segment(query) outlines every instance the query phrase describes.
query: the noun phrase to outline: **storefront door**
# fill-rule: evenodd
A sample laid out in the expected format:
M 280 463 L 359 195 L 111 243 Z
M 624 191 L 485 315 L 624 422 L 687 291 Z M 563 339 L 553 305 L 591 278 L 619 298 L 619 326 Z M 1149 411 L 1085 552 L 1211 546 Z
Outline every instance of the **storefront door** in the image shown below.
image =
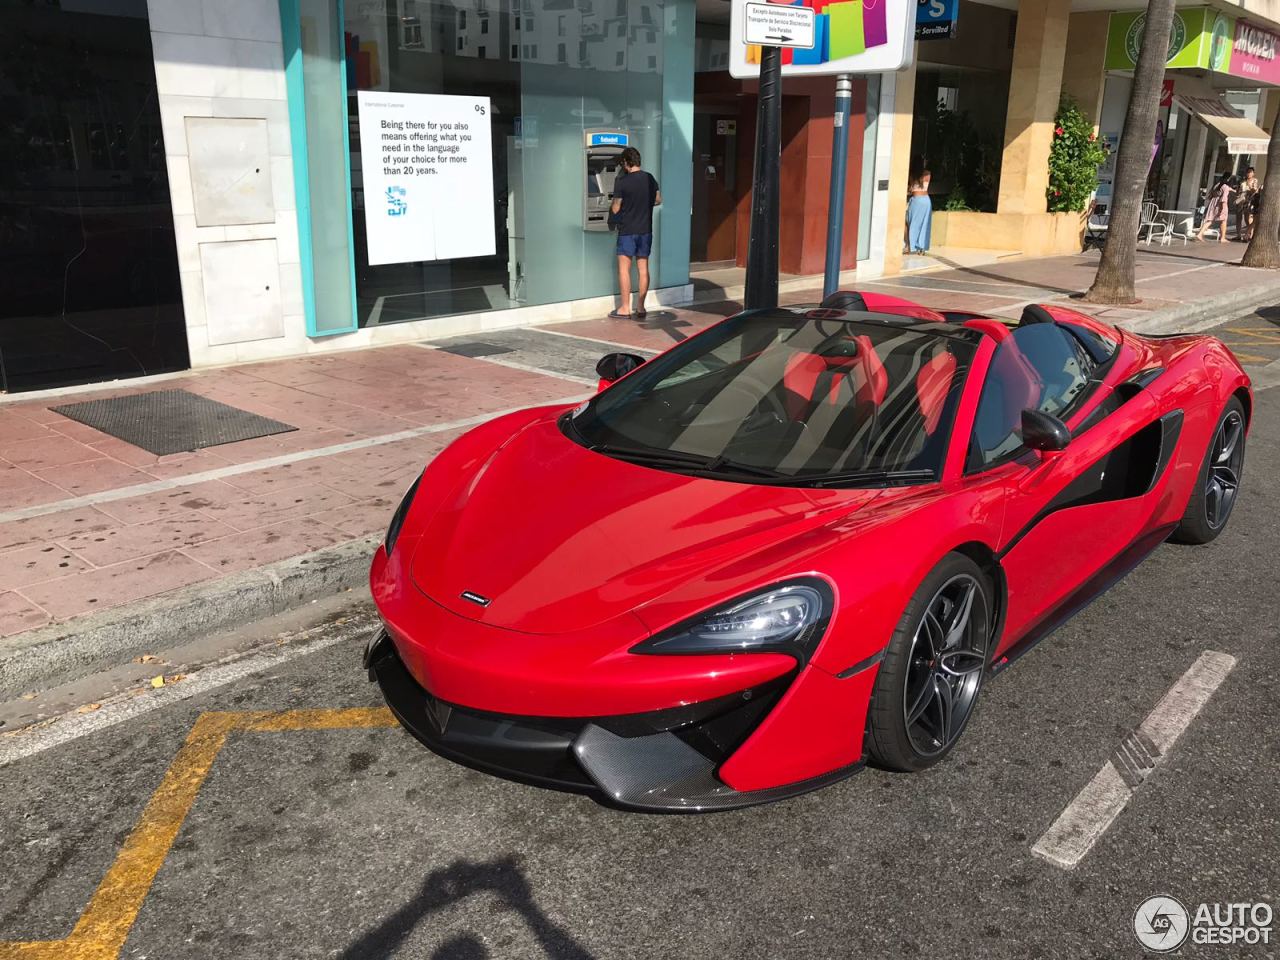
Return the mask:
M 736 235 L 737 231 L 736 216 L 739 188 L 737 173 L 737 113 L 695 113 L 693 172 L 693 220 L 691 234 L 691 262 L 700 263 L 735 260 L 737 253 Z

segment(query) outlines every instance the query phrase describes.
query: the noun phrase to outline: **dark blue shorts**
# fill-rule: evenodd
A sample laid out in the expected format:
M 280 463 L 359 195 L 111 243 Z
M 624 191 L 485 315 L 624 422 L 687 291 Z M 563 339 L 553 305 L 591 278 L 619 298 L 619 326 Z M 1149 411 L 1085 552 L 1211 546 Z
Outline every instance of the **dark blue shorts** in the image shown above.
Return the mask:
M 651 253 L 653 237 L 652 233 L 636 235 L 627 235 L 619 234 L 617 240 L 617 255 L 638 258 L 649 258 Z

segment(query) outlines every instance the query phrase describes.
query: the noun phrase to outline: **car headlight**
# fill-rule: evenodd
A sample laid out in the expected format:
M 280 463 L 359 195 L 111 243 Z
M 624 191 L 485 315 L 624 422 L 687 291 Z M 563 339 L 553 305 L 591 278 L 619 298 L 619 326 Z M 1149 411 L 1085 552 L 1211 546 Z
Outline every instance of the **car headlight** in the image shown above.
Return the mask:
M 384 541 L 386 552 L 390 556 L 422 478 L 420 474 L 407 491 L 392 517 Z
M 808 578 L 779 584 L 724 605 L 647 639 L 633 648 L 631 652 L 647 654 L 699 654 L 772 651 L 788 653 L 802 662 L 806 661 L 824 632 L 831 615 L 832 599 L 830 588 L 820 580 Z

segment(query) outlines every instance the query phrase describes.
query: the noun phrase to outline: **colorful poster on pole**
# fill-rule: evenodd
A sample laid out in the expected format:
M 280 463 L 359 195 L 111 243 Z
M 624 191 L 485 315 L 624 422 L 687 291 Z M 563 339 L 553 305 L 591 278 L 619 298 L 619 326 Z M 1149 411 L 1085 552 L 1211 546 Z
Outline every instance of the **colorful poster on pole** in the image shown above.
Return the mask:
M 787 76 L 883 73 L 901 69 L 911 64 L 918 0 L 797 0 L 789 5 L 814 11 L 812 46 L 783 49 L 782 73 Z M 763 44 L 746 42 L 747 6 L 759 6 L 759 0 L 732 0 L 729 73 L 737 79 L 758 78 Z M 949 4 L 957 0 L 938 0 Z
M 440 260 L 489 255 L 496 253 L 490 101 L 485 97 L 409 94 L 363 90 L 358 92 L 360 151 L 368 257 L 370 265 Z

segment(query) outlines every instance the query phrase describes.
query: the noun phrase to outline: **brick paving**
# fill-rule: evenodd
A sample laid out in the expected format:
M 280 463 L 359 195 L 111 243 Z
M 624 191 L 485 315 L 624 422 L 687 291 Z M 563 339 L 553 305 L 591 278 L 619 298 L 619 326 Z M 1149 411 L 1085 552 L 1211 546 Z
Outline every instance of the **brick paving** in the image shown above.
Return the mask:
M 469 426 L 467 422 L 513 408 L 585 395 L 593 370 L 577 370 L 555 353 L 556 335 L 578 338 L 564 353 L 583 357 L 612 343 L 643 350 L 663 350 L 740 308 L 736 300 L 708 300 L 688 309 L 651 310 L 645 320 L 586 319 L 539 328 L 548 336 L 519 338 L 521 364 L 503 363 L 503 355 L 474 359 L 411 344 L 191 372 L 156 384 L 125 384 L 73 395 L 76 401 L 160 389 L 184 389 L 299 427 L 296 432 L 159 457 L 50 411 L 67 397 L 0 402 L 0 638 L 313 551 L 382 530 L 399 497 L 423 464 Z M 868 282 L 860 286 L 934 305 L 1016 316 L 1025 302 L 1063 301 L 1092 282 L 1097 253 L 933 271 Z M 1131 322 L 1154 310 L 1273 280 L 1272 274 L 1232 266 L 1243 245 L 1139 249 L 1138 280 L 1142 304 L 1092 311 L 1113 322 Z M 1254 343 L 1253 362 L 1271 362 L 1277 353 L 1276 327 L 1264 312 L 1237 323 L 1241 350 Z M 812 302 L 820 298 L 817 288 L 788 296 L 789 302 Z M 502 335 L 477 333 L 482 342 Z
M 584 386 L 558 377 L 502 367 L 415 346 L 392 347 L 196 372 L 153 385 L 117 387 L 75 396 L 81 399 L 179 387 L 297 426 L 298 431 L 159 458 L 48 410 L 63 398 L 0 404 L 0 636 L 6 636 L 319 549 L 382 530 L 401 493 L 424 463 L 466 427 L 460 427 L 255 469 L 259 461 L 317 451 L 581 394 Z M 221 470 L 225 475 L 125 497 L 132 488 L 203 474 Z M 115 499 L 96 500 L 108 490 Z

